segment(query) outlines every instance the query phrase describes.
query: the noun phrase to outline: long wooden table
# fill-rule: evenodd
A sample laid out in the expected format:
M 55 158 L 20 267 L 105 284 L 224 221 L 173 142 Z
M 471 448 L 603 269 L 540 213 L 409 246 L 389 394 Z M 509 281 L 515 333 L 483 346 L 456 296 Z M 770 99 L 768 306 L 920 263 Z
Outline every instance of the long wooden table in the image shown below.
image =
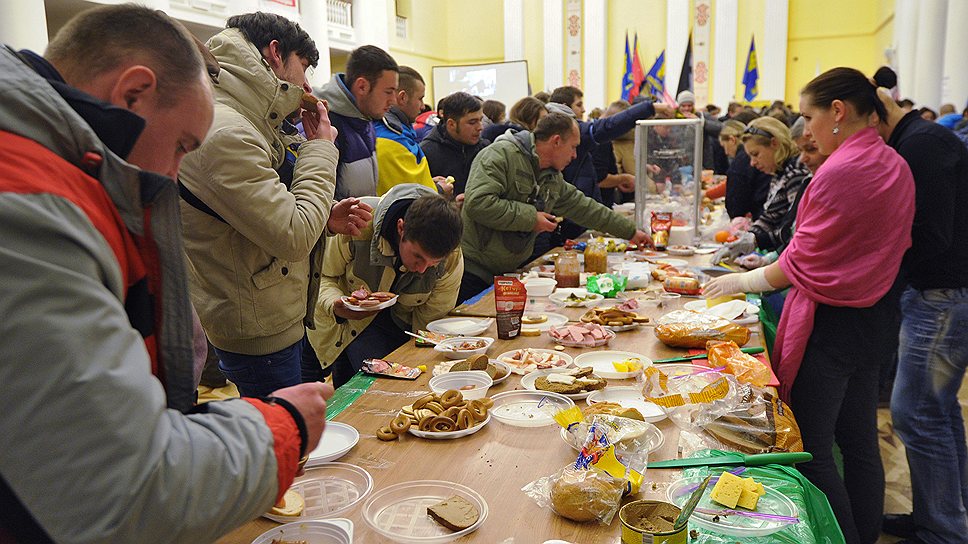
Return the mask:
M 454 440 L 424 440 L 408 434 L 394 442 L 380 442 L 373 433 L 388 422 L 392 413 L 415 400 L 415 392 L 427 392 L 433 365 L 446 360 L 443 355 L 429 348 L 419 348 L 409 342 L 386 358 L 410 366 L 427 365 L 428 371 L 415 381 L 380 379 L 349 408 L 334 419 L 357 428 L 361 435 L 359 443 L 338 461 L 362 466 L 373 476 L 375 491 L 397 483 L 418 480 L 445 480 L 459 483 L 474 489 L 484 497 L 489 507 L 488 517 L 479 529 L 458 542 L 498 543 L 512 537 L 516 543 L 540 543 L 547 539 L 561 539 L 576 543 L 619 543 L 621 526 L 617 514 L 610 525 L 572 522 L 540 507 L 521 491 L 522 487 L 538 478 L 552 474 L 576 458 L 576 452 L 562 440 L 558 425 L 535 428 L 509 426 L 493 419 L 484 429 L 472 435 Z M 608 346 L 593 349 L 632 351 L 653 359 L 687 355 L 686 350 L 667 347 L 658 341 L 650 324 L 631 331 L 617 333 Z M 647 470 L 642 492 L 624 500 L 653 499 L 666 500 L 667 484 L 678 478 L 681 470 Z M 649 461 L 675 458 L 681 454 L 678 428 L 667 419 L 656 424 L 665 437 L 662 447 L 650 454 Z M 551 348 L 555 343 L 544 333 L 539 337 L 522 337 L 509 341 L 497 340 L 487 353 L 492 357 L 510 350 L 524 347 Z M 249 523 L 222 538 L 219 543 L 247 543 L 277 524 L 263 518 Z M 383 542 L 383 538 L 363 522 L 362 502 L 345 514 L 355 525 L 354 541 L 360 543 Z M 529 301 L 529 310 L 561 313 L 576 321 L 586 309 L 582 308 L 547 309 L 548 298 L 534 298 Z M 521 388 L 520 376 L 512 374 L 506 381 L 490 388 L 489 395 Z M 654 318 L 671 310 L 643 307 L 638 311 Z M 749 346 L 763 345 L 762 330 L 757 324 Z M 610 385 L 635 385 L 635 380 L 609 380 Z M 691 264 L 704 264 L 708 256 L 687 258 Z M 564 351 L 574 357 L 587 350 L 568 348 Z M 485 335 L 497 338 L 496 325 L 492 325 Z M 493 294 L 484 296 L 479 304 L 493 303 Z

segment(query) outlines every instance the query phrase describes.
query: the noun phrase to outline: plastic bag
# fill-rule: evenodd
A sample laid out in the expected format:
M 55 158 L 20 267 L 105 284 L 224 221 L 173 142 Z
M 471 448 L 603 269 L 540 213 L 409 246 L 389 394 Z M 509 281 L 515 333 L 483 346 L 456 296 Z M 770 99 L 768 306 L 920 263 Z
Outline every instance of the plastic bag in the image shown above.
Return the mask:
M 591 293 L 597 293 L 602 295 L 606 298 L 614 298 L 618 292 L 624 291 L 628 277 L 609 273 L 589 276 L 587 280 L 587 291 Z
M 540 478 L 524 486 L 522 490 L 541 507 L 549 507 L 560 516 L 579 522 L 596 520 L 605 525 L 610 524 L 621 505 L 621 499 L 626 486 L 626 480 L 615 478 L 606 472 L 597 468 L 579 469 L 570 464 L 552 475 Z
M 664 364 L 660 367 L 652 366 L 645 368 L 643 375 L 643 395 L 646 400 L 659 406 L 678 427 L 691 432 L 700 433 L 707 424 L 734 409 L 741 400 L 735 377 L 712 369 L 686 364 Z
M 702 313 L 680 310 L 666 314 L 656 320 L 655 334 L 660 341 L 671 347 L 705 348 L 709 340 L 732 341 L 739 346 L 745 345 L 749 341 L 751 334 L 750 329 L 721 318 Z
M 803 451 L 802 437 L 791 408 L 765 389 L 746 385 L 741 387 L 741 398 L 739 403 L 730 410 L 705 425 L 705 430 L 711 435 L 728 447 L 747 453 L 758 453 Z
M 710 367 L 725 367 L 727 371 L 735 376 L 741 382 L 750 384 L 759 387 L 764 387 L 771 381 L 771 373 L 764 363 L 752 356 L 741 351 L 735 342 L 729 341 L 709 341 L 706 345 Z

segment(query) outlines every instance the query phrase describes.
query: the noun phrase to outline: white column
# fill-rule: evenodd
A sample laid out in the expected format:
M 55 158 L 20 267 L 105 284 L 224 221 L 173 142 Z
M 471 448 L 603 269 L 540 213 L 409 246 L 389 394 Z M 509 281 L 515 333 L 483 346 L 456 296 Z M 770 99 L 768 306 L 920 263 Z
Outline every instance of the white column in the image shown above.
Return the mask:
M 28 49 L 40 54 L 45 51 L 48 41 L 47 19 L 45 11 L 44 2 L 35 0 L 4 0 L 0 5 L 0 44 L 6 44 L 16 49 Z
M 606 67 L 607 63 L 606 48 L 607 18 L 605 0 L 584 0 L 584 29 L 583 48 L 584 58 L 583 81 L 584 104 L 589 111 L 595 107 L 606 108 L 610 101 L 607 96 Z
M 391 18 L 395 13 L 395 8 L 392 0 L 353 0 L 353 27 L 357 37 L 357 45 L 374 45 L 389 52 L 389 40 L 391 24 Z
M 331 69 L 326 0 L 300 0 L 301 25 L 314 41 L 320 55 L 318 64 L 311 72 L 308 79 L 311 86 L 318 87 L 327 82 L 331 77 Z
M 687 44 L 689 40 L 690 19 L 689 0 L 667 0 L 667 30 L 665 56 L 665 88 L 671 96 L 675 98 Z M 648 64 L 642 70 L 649 70 Z
M 894 47 L 897 53 L 897 64 L 896 69 L 898 77 L 898 90 L 901 98 L 910 98 L 914 90 L 916 67 L 916 39 L 919 11 L 918 0 L 897 0 L 895 6 L 894 29 Z
M 968 0 L 948 0 L 947 27 L 945 39 L 942 92 L 942 103 L 953 103 L 959 113 L 964 109 L 968 100 L 968 71 L 964 61 L 965 53 L 968 49 L 968 35 L 964 30 L 964 24 L 968 19 Z
M 544 62 L 544 89 L 550 91 L 562 85 L 564 80 L 564 51 L 563 47 L 564 9 L 562 0 L 544 0 L 543 8 Z
M 713 17 L 715 26 L 712 88 L 713 103 L 721 107 L 725 111 L 729 102 L 734 100 L 737 76 L 737 59 L 735 55 L 738 31 L 738 0 L 716 0 Z
M 504 0 L 504 61 L 514 61 L 521 60 L 525 58 L 524 4 L 523 0 Z
M 913 99 L 918 105 L 927 106 L 937 111 L 941 101 L 941 83 L 943 71 L 945 38 L 947 10 L 947 0 L 920 0 L 917 29 L 915 78 L 913 89 Z M 954 52 L 963 55 L 964 51 Z
M 759 93 L 756 99 L 763 100 L 784 100 L 786 81 L 789 4 L 788 0 L 768 0 L 765 5 L 764 24 L 764 35 L 762 43 L 757 43 L 757 56 L 759 75 Z

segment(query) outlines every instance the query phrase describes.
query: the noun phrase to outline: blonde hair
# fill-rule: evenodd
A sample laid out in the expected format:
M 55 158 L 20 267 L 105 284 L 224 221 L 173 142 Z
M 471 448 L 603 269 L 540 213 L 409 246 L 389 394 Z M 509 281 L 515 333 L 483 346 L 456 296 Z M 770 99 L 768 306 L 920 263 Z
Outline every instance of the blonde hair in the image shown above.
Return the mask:
M 732 137 L 738 138 L 742 136 L 743 132 L 746 128 L 746 125 L 739 121 L 731 119 L 725 122 L 719 136 L 721 140 L 725 138 Z
M 750 141 L 768 148 L 774 139 L 778 145 L 774 155 L 776 166 L 778 171 L 789 158 L 799 155 L 799 151 L 791 137 L 789 128 L 782 122 L 772 117 L 760 117 L 750 122 L 749 127 L 770 133 L 771 137 L 766 136 L 752 132 L 744 132 L 741 139 L 744 144 Z

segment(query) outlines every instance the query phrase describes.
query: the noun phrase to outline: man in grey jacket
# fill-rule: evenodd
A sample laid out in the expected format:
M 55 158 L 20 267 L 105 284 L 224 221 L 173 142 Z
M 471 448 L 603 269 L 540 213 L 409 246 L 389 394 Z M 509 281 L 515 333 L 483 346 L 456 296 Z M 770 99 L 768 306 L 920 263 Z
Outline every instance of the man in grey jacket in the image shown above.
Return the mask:
M 45 56 L 0 48 L 0 209 L 0 415 L 0 542 L 208 542 L 272 507 L 293 480 L 300 456 L 314 448 L 322 431 L 329 385 L 304 384 L 274 392 L 276 400 L 236 399 L 193 407 L 192 325 L 178 220 L 178 193 L 173 179 L 183 155 L 200 144 L 212 120 L 212 97 L 200 57 L 188 32 L 165 14 L 143 7 L 128 4 L 93 8 L 70 21 L 52 40 Z
M 320 89 L 319 96 L 328 102 L 331 123 L 340 132 L 335 141 L 339 154 L 336 181 L 335 198 L 375 196 L 377 192 L 378 172 L 376 152 L 376 136 L 372 121 L 381 119 L 396 102 L 399 68 L 394 59 L 379 47 L 367 45 L 352 51 L 346 64 L 346 73 L 338 73 Z

